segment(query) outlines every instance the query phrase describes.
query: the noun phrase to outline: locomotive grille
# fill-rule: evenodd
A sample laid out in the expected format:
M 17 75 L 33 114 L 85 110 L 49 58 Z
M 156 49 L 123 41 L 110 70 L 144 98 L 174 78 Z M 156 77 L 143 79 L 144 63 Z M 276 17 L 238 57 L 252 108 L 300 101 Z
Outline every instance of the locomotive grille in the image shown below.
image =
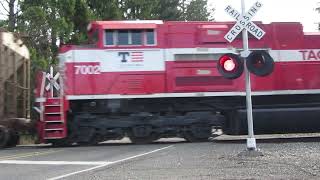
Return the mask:
M 176 86 L 202 86 L 219 85 L 232 85 L 232 81 L 228 80 L 221 76 L 199 76 L 197 77 L 176 77 Z
M 214 60 L 218 60 L 221 56 L 223 54 L 175 54 L 174 59 L 175 57 L 175 61 L 199 61 L 204 60 L 202 61 Z
M 137 79 L 130 79 L 127 81 L 127 85 L 128 89 L 133 90 L 142 90 L 143 88 L 143 79 L 135 78 Z

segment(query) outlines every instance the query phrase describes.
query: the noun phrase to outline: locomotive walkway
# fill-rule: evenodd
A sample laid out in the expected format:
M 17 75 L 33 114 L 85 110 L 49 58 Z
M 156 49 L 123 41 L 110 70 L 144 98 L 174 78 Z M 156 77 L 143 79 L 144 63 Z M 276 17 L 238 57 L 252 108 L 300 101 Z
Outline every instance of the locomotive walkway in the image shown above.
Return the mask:
M 262 149 L 264 156 L 258 157 L 245 157 L 239 156 L 239 152 L 243 151 L 246 147 L 245 142 L 245 138 L 235 140 L 229 137 L 221 137 L 213 142 L 199 143 L 187 143 L 182 139 L 166 139 L 162 141 L 147 145 L 134 145 L 125 140 L 116 143 L 110 142 L 104 143 L 97 146 L 85 147 L 53 148 L 46 146 L 21 146 L 10 149 L 5 149 L 0 151 L 0 179 L 48 179 L 52 180 L 59 179 L 135 179 L 139 180 L 148 179 L 227 179 L 320 179 L 320 168 L 319 164 L 320 156 L 320 136 L 309 138 L 277 139 L 268 138 L 265 140 L 258 140 L 258 148 Z

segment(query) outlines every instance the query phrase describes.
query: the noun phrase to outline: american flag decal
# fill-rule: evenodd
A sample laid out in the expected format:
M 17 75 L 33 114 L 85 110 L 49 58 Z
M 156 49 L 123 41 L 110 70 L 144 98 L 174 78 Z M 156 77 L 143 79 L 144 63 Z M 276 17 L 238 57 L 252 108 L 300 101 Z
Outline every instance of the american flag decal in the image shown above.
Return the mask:
M 139 51 L 135 52 L 131 52 L 131 62 L 143 62 L 144 60 L 144 56 L 143 52 Z

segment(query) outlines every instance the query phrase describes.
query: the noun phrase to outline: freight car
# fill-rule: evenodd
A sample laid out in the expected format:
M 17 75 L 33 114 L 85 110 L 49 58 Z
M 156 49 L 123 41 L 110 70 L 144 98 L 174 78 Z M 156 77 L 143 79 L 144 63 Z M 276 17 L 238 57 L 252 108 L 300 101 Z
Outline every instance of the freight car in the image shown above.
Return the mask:
M 226 79 L 219 72 L 217 62 L 226 54 L 238 55 L 242 49 L 241 35 L 230 44 L 223 37 L 235 23 L 229 22 L 168 22 L 148 20 L 139 21 L 99 21 L 91 22 L 88 27 L 89 43 L 82 45 L 64 45 L 60 48 L 58 73 L 41 73 L 38 77 L 37 99 L 39 112 L 38 133 L 42 142 L 60 145 L 75 143 L 82 144 L 95 144 L 102 141 L 122 138 L 127 135 L 134 143 L 148 143 L 163 137 L 182 137 L 189 141 L 203 141 L 209 138 L 213 129 L 221 129 L 226 134 L 245 134 L 247 130 L 245 105 L 244 74 L 236 79 Z M 250 50 L 268 53 L 274 61 L 273 72 L 266 76 L 251 76 L 253 95 L 253 109 L 255 133 L 279 133 L 320 131 L 320 77 L 320 34 L 303 32 L 303 26 L 299 23 L 280 22 L 267 24 L 256 22 L 267 34 L 260 40 L 249 36 Z
M 5 31 L 0 29 L 0 148 L 5 147 L 11 147 L 17 145 L 19 138 L 19 132 L 24 129 L 28 128 L 30 120 L 30 61 L 29 52 L 27 48 L 19 37 L 18 35 Z

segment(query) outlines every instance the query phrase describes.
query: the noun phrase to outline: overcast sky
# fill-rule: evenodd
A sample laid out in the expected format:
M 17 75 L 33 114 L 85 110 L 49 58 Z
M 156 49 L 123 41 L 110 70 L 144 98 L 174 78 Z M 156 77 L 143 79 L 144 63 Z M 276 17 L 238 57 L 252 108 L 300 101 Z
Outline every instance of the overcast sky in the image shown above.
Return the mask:
M 264 5 L 253 19 L 253 20 L 258 21 L 262 21 L 266 23 L 273 22 L 301 22 L 304 27 L 304 31 L 309 32 L 315 32 L 317 27 L 316 23 L 320 21 L 320 14 L 316 14 L 315 8 L 320 0 L 258 0 Z M 214 7 L 216 9 L 214 15 L 216 21 L 234 21 L 231 17 L 224 12 L 224 8 L 228 5 L 230 5 L 235 8 L 240 12 L 241 6 L 241 0 L 208 0 L 210 6 Z M 257 0 L 245 0 L 246 4 L 246 9 L 250 8 L 251 6 Z M 0 19 L 4 19 L 6 17 L 0 14 Z M 0 12 L 4 12 L 2 8 L 0 5 Z
M 266 23 L 275 22 L 300 22 L 303 24 L 305 32 L 316 32 L 316 26 L 317 28 L 316 22 L 320 22 L 320 14 L 316 14 L 315 8 L 320 0 L 259 0 L 263 5 L 257 14 L 253 19 L 255 21 L 262 21 Z M 224 10 L 227 5 L 230 5 L 236 9 L 241 13 L 241 0 L 208 0 L 209 4 L 215 8 L 214 17 L 216 21 L 234 21 Z M 257 0 L 245 0 L 246 9 L 250 8 Z

